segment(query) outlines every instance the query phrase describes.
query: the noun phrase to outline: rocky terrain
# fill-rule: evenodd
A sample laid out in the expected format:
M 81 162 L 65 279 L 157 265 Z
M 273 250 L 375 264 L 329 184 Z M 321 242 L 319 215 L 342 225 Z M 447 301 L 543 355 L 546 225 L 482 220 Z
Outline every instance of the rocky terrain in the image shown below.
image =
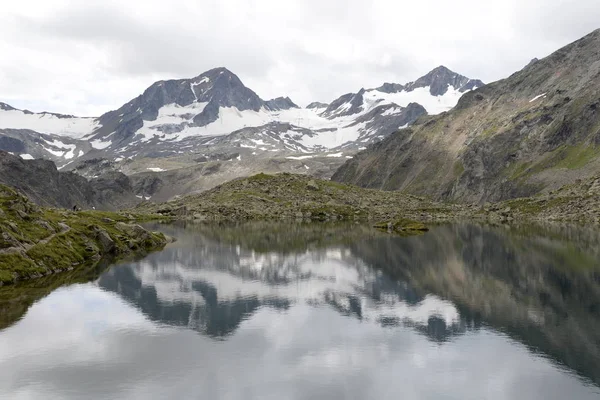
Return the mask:
M 40 208 L 25 197 L 6 186 L 0 184 L 0 285 L 43 276 L 57 272 L 90 267 L 96 264 L 103 257 L 117 258 L 137 254 L 143 254 L 151 250 L 158 249 L 167 244 L 167 239 L 162 233 L 150 232 L 140 226 L 131 223 L 131 218 L 114 213 L 87 211 L 89 212 L 74 212 L 54 209 Z
M 555 221 L 600 224 L 600 176 L 586 180 L 579 180 L 547 194 L 479 205 L 443 202 L 395 191 L 382 191 L 374 189 L 367 189 L 303 175 L 283 173 L 275 175 L 260 174 L 250 177 L 237 179 L 198 194 L 184 196 L 164 203 L 144 202 L 135 207 L 136 212 L 155 213 L 179 219 L 190 219 L 202 221 L 231 221 L 268 220 L 367 221 L 380 228 L 401 231 L 412 226 L 414 232 L 425 230 L 430 223 L 463 220 L 497 223 L 509 223 L 513 224 Z M 415 223 L 415 221 L 425 222 L 426 225 Z
M 600 173 L 599 145 L 600 141 L 600 29 L 543 59 L 535 61 L 506 79 L 495 82 L 464 94 L 454 109 L 436 116 L 421 116 L 413 126 L 397 132 L 347 161 L 333 176 L 334 180 L 370 188 L 389 190 L 400 190 L 410 193 L 429 196 L 439 200 L 453 200 L 481 204 L 542 193 L 547 194 L 578 179 L 592 178 Z
M 191 195 L 160 204 L 145 202 L 136 207 L 135 212 L 150 212 L 178 218 L 205 221 L 227 221 L 299 219 L 323 221 L 330 220 L 371 221 L 377 222 L 396 221 L 402 218 L 423 221 L 448 221 L 471 216 L 478 208 L 469 206 L 437 203 L 427 199 L 395 192 L 388 192 L 364 189 L 301 175 L 283 173 L 276 175 L 259 174 L 251 177 L 237 179 L 196 195 Z
M 485 204 L 481 211 L 490 218 L 511 221 L 533 220 L 538 221 L 553 221 L 576 222 L 590 224 L 600 224 L 600 175 L 586 180 L 577 179 L 574 183 L 563 186 L 556 190 L 546 193 L 531 197 L 514 199 L 492 204 Z

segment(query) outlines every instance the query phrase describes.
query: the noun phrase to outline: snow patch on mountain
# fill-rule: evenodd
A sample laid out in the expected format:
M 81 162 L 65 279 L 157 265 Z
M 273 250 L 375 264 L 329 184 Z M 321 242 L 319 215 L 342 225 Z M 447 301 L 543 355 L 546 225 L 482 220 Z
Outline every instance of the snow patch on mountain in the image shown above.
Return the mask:
M 263 108 L 259 111 L 248 110 L 240 111 L 234 107 L 220 107 L 217 120 L 205 126 L 193 126 L 193 118 L 202 112 L 208 103 L 192 103 L 191 105 L 183 107 L 171 104 L 160 108 L 156 120 L 150 121 L 144 121 L 143 126 L 136 133 L 144 143 L 156 137 L 161 141 L 181 141 L 187 138 L 197 136 L 217 136 L 224 135 L 249 126 L 259 126 L 264 125 L 273 120 L 271 114 Z
M 95 149 L 99 149 L 100 150 L 108 148 L 112 143 L 111 141 L 104 141 L 97 139 L 99 140 L 94 140 L 89 142 L 91 146 Z
M 26 129 L 42 133 L 55 134 L 78 139 L 88 134 L 98 127 L 98 123 L 96 119 L 92 118 L 85 118 L 48 113 L 33 113 L 26 111 L 15 109 L 0 109 L 0 129 Z
M 430 91 L 430 87 L 423 87 L 408 91 L 402 91 L 394 93 L 387 93 L 374 89 L 366 91 L 363 96 L 365 100 L 373 102 L 377 101 L 381 104 L 395 104 L 402 107 L 406 107 L 410 103 L 417 103 L 421 105 L 427 110 L 428 114 L 433 115 L 448 111 L 453 108 L 464 93 L 455 87 L 450 87 L 444 95 L 438 96 L 431 95 Z
M 546 96 L 546 93 L 545 93 L 538 95 L 533 98 L 529 101 L 531 103 L 537 100 Z

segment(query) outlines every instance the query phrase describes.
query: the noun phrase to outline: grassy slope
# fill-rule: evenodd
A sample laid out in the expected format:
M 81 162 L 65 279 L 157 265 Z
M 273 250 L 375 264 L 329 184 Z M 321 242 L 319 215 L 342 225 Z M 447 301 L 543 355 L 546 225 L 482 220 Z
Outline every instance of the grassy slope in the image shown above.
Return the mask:
M 600 223 L 600 176 L 584 180 L 579 179 L 571 184 L 563 186 L 557 190 L 544 194 L 531 197 L 508 200 L 503 202 L 485 205 L 476 215 L 482 216 L 492 220 L 498 219 L 507 219 L 511 221 L 567 221 L 585 223 Z
M 90 211 L 86 212 L 73 212 L 62 210 L 40 208 L 21 195 L 6 186 L 0 185 L 0 284 L 42 276 L 55 272 L 69 270 L 96 263 L 103 256 L 119 257 L 129 254 L 148 251 L 163 246 L 168 241 L 161 233 L 148 232 L 138 226 L 129 224 L 130 218 L 114 213 Z

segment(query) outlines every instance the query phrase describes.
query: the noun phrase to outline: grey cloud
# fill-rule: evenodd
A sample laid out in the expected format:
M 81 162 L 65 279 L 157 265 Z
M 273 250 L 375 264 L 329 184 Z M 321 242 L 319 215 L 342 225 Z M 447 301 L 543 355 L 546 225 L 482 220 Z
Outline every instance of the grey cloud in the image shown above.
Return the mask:
M 22 24 L 44 36 L 54 36 L 66 41 L 87 44 L 93 43 L 106 47 L 110 55 L 109 70 L 115 74 L 129 74 L 134 75 L 155 74 L 172 75 L 176 77 L 191 77 L 216 66 L 227 66 L 234 70 L 238 69 L 251 76 L 263 76 L 272 59 L 265 47 L 251 37 L 240 32 L 230 31 L 231 37 L 222 35 L 221 31 L 212 29 L 211 24 L 204 24 L 202 20 L 193 21 L 193 31 L 186 27 L 190 22 L 185 15 L 181 15 L 181 25 L 175 25 L 173 21 L 167 21 L 163 24 L 144 22 L 131 15 L 120 13 L 119 8 L 98 4 L 85 4 L 55 15 L 41 23 L 23 17 Z M 207 20 L 212 17 L 206 14 Z
M 525 38 L 530 40 L 534 38 L 540 41 L 545 42 L 554 47 L 552 51 L 587 34 L 596 29 L 600 28 L 600 4 L 594 0 L 565 1 L 555 0 L 550 1 L 542 0 L 529 0 L 521 5 L 520 13 L 516 13 L 513 25 L 515 30 Z
M 51 8 L 52 1 L 25 0 L 11 3 L 0 16 L 3 34 L 0 38 L 0 51 L 11 56 L 0 61 L 0 99 L 18 106 L 30 104 L 42 109 L 74 113 L 99 107 L 96 98 L 115 109 L 158 79 L 191 77 L 217 66 L 228 67 L 263 98 L 290 95 L 296 103 L 305 104 L 313 100 L 330 101 L 342 94 L 388 81 L 401 83 L 415 79 L 441 64 L 470 77 L 490 82 L 507 76 L 521 68 L 533 57 L 543 57 L 600 26 L 597 21 L 600 6 L 596 0 L 581 0 L 575 3 L 558 0 L 506 0 L 501 3 L 483 3 L 473 0 L 459 0 L 451 7 L 444 3 L 404 3 L 388 1 L 294 0 L 283 2 L 272 0 L 221 0 L 154 2 L 129 1 L 125 4 L 110 0 L 64 1 Z M 106 88 L 118 88 L 118 93 L 108 95 Z

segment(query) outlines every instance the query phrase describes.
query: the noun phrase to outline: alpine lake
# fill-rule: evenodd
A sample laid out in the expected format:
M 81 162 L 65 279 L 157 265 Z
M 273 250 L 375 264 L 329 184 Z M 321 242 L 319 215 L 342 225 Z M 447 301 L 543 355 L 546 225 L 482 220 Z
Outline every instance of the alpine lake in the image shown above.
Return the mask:
M 142 259 L 66 273 L 0 288 L 0 399 L 487 399 L 600 399 L 600 228 L 568 225 L 498 226 L 458 223 L 435 226 L 422 236 L 401 237 L 358 224 L 331 224 L 257 223 L 230 225 L 179 223 L 150 226 L 178 239 L 175 243 Z

